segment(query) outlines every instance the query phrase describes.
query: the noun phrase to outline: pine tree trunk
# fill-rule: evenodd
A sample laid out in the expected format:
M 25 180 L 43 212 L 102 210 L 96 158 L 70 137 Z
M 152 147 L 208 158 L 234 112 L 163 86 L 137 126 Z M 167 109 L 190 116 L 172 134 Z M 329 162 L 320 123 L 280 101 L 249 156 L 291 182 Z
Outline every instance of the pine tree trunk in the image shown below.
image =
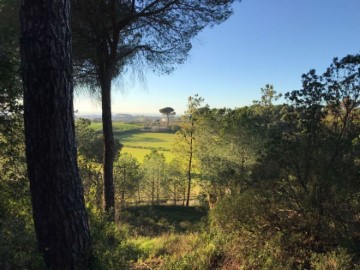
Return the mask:
M 115 204 L 114 191 L 113 168 L 113 162 L 115 154 L 114 151 L 114 140 L 112 123 L 111 100 L 111 77 L 103 79 L 101 84 L 102 102 L 102 119 L 103 125 L 104 147 L 104 192 L 105 206 L 105 210 L 109 215 L 110 220 L 114 220 L 115 216 Z
M 140 189 L 140 182 L 138 182 L 138 204 L 139 206 L 141 202 Z
M 152 181 L 151 185 L 152 183 L 151 190 L 151 205 L 154 205 L 155 197 L 155 185 L 154 172 L 153 174 Z
M 68 0 L 39 0 L 35 1 L 23 0 L 21 4 L 21 48 L 24 91 L 24 111 L 26 146 L 26 154 L 32 201 L 34 222 L 39 248 L 43 255 L 48 269 L 89 269 L 90 245 L 90 236 L 88 222 L 84 204 L 83 191 L 78 171 L 76 153 L 73 112 L 73 97 L 71 47 L 71 34 L 69 24 L 70 5 Z
M 107 41 L 104 40 L 98 44 L 97 52 L 98 64 L 98 79 L 100 84 L 101 92 L 102 114 L 103 133 L 104 141 L 104 158 L 103 162 L 104 176 L 104 192 L 105 210 L 109 216 L 109 220 L 115 221 L 115 198 L 114 191 L 113 168 L 113 162 L 115 154 L 114 151 L 114 140 L 112 122 L 111 99 L 111 84 L 114 65 L 114 60 L 109 52 L 109 47 Z

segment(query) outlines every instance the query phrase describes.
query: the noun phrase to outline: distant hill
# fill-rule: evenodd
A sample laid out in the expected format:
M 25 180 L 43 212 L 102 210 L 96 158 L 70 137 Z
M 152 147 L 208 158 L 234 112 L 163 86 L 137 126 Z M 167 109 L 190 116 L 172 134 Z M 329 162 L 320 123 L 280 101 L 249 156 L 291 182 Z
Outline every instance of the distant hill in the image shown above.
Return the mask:
M 131 122 L 134 122 L 132 121 L 136 120 L 136 116 L 129 114 L 116 114 L 114 115 L 113 116 L 113 121 Z
M 141 114 L 143 115 L 138 114 L 134 115 L 130 114 L 121 113 L 119 114 L 113 114 L 113 121 L 115 122 L 119 122 L 130 123 L 137 122 L 154 121 L 162 118 L 162 114 L 156 115 L 151 115 Z M 76 119 L 77 118 L 84 118 L 92 120 L 94 122 L 101 122 L 101 114 L 75 114 Z

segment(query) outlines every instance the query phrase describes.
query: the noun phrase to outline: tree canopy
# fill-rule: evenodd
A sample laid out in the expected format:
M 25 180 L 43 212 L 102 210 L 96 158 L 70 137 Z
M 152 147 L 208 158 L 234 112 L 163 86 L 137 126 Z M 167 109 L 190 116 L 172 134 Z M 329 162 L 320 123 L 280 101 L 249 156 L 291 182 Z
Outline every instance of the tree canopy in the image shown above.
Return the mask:
M 135 0 L 124 2 L 117 1 L 73 0 L 73 14 L 72 19 L 74 38 L 74 54 L 76 78 L 87 85 L 90 83 L 101 84 L 100 73 L 105 71 L 112 80 L 118 76 L 128 64 L 142 62 L 148 64 L 155 71 L 161 71 L 168 72 L 172 70 L 175 63 L 183 63 L 187 57 L 188 53 L 191 48 L 191 39 L 205 27 L 221 23 L 231 15 L 232 11 L 231 5 L 235 0 L 217 1 L 164 1 L 160 0 L 150 1 L 141 1 Z M 101 67 L 104 63 L 108 63 L 108 67 Z M 112 69 L 107 72 L 104 68 Z
M 169 127 L 169 119 L 170 115 L 175 115 L 175 110 L 171 107 L 165 107 L 161 109 L 158 111 L 164 115 L 166 115 L 167 119 L 167 127 Z

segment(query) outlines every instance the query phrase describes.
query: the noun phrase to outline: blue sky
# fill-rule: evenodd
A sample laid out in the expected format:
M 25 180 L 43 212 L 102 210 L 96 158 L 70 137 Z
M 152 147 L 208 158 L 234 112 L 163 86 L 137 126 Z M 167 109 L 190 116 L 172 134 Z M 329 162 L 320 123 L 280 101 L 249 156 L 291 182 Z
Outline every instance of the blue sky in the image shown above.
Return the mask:
M 233 108 L 252 104 L 252 101 L 260 98 L 260 88 L 267 84 L 273 84 L 276 91 L 284 93 L 301 87 L 301 75 L 314 68 L 321 74 L 335 57 L 342 57 L 348 54 L 360 54 L 360 0 L 244 0 L 240 3 L 234 4 L 234 15 L 224 23 L 213 28 L 207 28 L 196 37 L 189 58 L 185 64 L 177 66 L 171 75 L 155 75 L 149 71 L 145 73 L 145 82 L 139 82 L 134 75 L 127 74 L 114 86 L 112 107 L 114 113 L 137 113 L 158 114 L 161 107 L 172 106 L 179 115 L 185 111 L 188 97 L 197 93 L 205 99 L 205 103 L 214 108 L 226 107 Z M 101 107 L 99 102 L 83 96 L 76 96 L 75 107 L 81 113 L 101 113 Z

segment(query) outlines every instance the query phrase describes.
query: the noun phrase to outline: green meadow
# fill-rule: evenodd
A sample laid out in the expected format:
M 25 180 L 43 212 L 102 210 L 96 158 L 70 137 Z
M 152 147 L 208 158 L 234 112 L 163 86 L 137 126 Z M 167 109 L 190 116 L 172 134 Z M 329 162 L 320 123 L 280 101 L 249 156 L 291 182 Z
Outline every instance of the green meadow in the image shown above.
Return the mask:
M 173 159 L 172 148 L 175 136 L 174 134 L 170 133 L 158 133 L 151 132 L 147 133 L 140 133 L 128 134 L 120 135 L 116 136 L 124 146 L 121 153 L 129 153 L 138 159 L 139 162 L 143 162 L 144 156 L 150 153 L 152 149 L 156 149 L 158 152 L 163 153 L 165 157 L 167 162 L 171 161 Z
M 139 162 L 143 162 L 144 157 L 151 152 L 152 149 L 156 149 L 158 152 L 163 153 L 165 157 L 167 162 L 171 161 L 173 158 L 172 150 L 174 138 L 175 135 L 171 133 L 165 133 L 148 132 L 144 133 L 134 133 L 119 135 L 114 135 L 124 146 L 121 153 L 129 153 L 139 160 Z M 138 129 L 144 126 L 140 124 L 134 124 L 119 122 L 113 122 L 113 129 L 114 133 L 124 131 Z M 92 122 L 90 127 L 96 131 L 102 131 L 102 122 Z

